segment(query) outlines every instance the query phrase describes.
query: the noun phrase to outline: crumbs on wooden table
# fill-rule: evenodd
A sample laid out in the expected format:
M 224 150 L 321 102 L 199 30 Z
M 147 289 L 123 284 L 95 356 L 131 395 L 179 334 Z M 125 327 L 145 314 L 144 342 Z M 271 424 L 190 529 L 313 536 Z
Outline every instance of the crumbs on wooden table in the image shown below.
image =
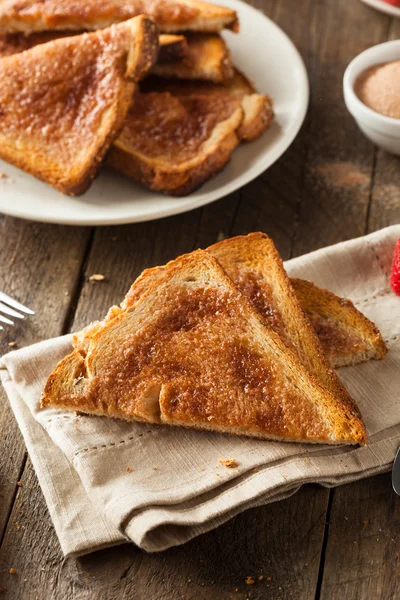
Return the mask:
M 101 274 L 92 274 L 89 278 L 89 282 L 93 284 L 99 282 L 103 281 L 105 280 L 105 276 Z

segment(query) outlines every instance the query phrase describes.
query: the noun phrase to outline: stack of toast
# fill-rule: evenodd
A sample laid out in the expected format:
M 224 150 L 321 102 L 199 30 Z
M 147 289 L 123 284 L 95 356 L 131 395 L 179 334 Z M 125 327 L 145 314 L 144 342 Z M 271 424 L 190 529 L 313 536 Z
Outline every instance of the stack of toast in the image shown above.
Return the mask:
M 133 284 L 120 307 L 112 307 L 103 321 L 93 323 L 74 336 L 72 353 L 60 362 L 48 379 L 42 398 L 42 406 L 128 420 L 190 427 L 275 440 L 335 444 L 366 444 L 366 431 L 359 409 L 332 368 L 372 359 L 383 359 L 387 351 L 379 330 L 350 303 L 307 281 L 288 278 L 281 259 L 271 239 L 261 232 L 222 241 L 208 248 L 180 257 L 166 265 L 146 270 Z
M 155 191 L 173 195 L 187 195 L 224 167 L 240 142 L 250 142 L 262 134 L 273 120 L 272 101 L 266 94 L 259 94 L 247 78 L 234 67 L 229 50 L 220 32 L 226 28 L 237 33 L 239 26 L 236 11 L 196 0 L 65 0 L 3 0 L 0 4 L 0 157 L 70 195 L 84 193 L 103 162 Z

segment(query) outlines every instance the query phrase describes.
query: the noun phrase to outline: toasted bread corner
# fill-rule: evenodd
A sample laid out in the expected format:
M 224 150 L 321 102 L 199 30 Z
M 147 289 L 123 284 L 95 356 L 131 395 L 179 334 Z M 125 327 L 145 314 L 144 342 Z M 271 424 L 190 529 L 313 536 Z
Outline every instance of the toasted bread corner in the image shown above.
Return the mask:
M 388 350 L 380 332 L 374 323 L 373 323 L 358 310 L 350 300 L 341 298 L 337 296 L 328 290 L 319 287 L 313 283 L 302 279 L 292 278 L 291 281 L 300 303 L 315 329 L 328 360 L 332 368 L 354 365 L 371 359 L 382 360 L 386 355 Z

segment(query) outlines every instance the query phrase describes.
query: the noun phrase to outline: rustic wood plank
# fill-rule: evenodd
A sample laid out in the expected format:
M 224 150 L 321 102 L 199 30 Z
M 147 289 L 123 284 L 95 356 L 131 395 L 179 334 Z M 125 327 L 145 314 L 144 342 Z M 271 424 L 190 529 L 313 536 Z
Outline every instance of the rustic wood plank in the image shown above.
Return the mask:
M 61 333 L 79 277 L 79 273 L 89 234 L 88 230 L 31 223 L 21 220 L 0 216 L 0 288 L 34 310 L 36 314 L 23 322 L 16 321 L 16 327 L 7 327 L 0 335 L 0 355 L 9 351 Z M 3 532 L 16 491 L 16 486 L 25 458 L 25 446 L 3 390 L 1 389 L 2 410 L 0 417 L 0 428 L 2 439 L 2 449 L 0 456 L 0 539 Z
M 310 75 L 313 97 L 307 144 L 308 148 L 304 176 L 304 182 L 296 241 L 294 250 L 295 256 L 317 248 L 364 234 L 369 202 L 371 176 L 374 160 L 374 147 L 365 139 L 344 105 L 342 89 L 342 79 L 345 68 L 352 58 L 367 47 L 385 40 L 388 28 L 388 18 L 357 3 L 340 0 L 334 3 L 326 0 L 318 3 L 317 15 L 310 25 L 316 45 L 315 50 L 319 59 Z M 320 10 L 324 12 L 328 25 L 327 35 L 322 38 L 318 23 Z
M 386 474 L 338 488 L 334 492 L 334 501 L 332 506 L 323 583 L 321 595 L 321 600 L 336 600 L 347 598 L 354 600 L 378 599 L 393 600 L 398 599 L 398 576 L 400 569 L 399 537 L 398 533 L 400 520 L 400 504 L 391 487 L 390 474 Z

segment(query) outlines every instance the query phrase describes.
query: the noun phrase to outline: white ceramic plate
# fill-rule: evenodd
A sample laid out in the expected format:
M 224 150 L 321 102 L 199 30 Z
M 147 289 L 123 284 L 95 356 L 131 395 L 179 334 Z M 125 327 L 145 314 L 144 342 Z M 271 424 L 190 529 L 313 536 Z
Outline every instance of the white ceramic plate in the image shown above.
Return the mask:
M 275 122 L 268 131 L 255 142 L 241 145 L 233 154 L 231 161 L 223 171 L 195 192 L 184 198 L 173 198 L 149 191 L 131 180 L 110 170 L 104 169 L 88 191 L 82 196 L 73 198 L 63 195 L 52 188 L 4 162 L 0 161 L 0 170 L 13 180 L 0 179 L 0 212 L 23 218 L 45 222 L 80 225 L 103 225 L 147 221 L 188 211 L 214 201 L 243 186 L 268 168 L 283 154 L 297 134 L 306 114 L 309 95 L 307 74 L 300 55 L 285 33 L 259 11 L 239 0 L 216 0 L 221 4 L 226 5 L 238 11 L 241 29 L 240 34 L 224 33 L 233 57 L 234 64 L 254 82 L 259 91 L 268 93 L 274 100 Z
M 400 18 L 400 8 L 396 7 L 385 2 L 381 0 L 360 0 L 369 6 L 377 10 L 390 15 Z

